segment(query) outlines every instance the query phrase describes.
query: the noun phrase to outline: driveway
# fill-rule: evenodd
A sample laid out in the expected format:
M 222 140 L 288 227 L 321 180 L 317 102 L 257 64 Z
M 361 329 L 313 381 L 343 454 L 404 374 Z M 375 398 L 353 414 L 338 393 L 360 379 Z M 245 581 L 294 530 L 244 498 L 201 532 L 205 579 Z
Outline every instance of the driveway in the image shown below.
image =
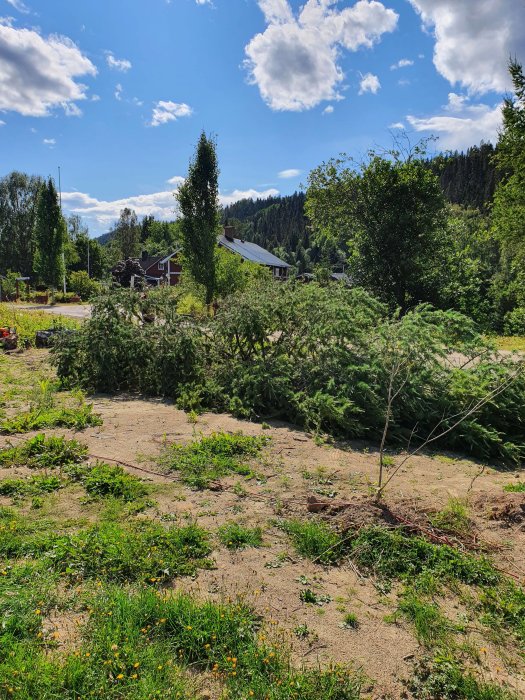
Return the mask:
M 43 305 L 37 305 L 19 306 L 20 310 L 36 310 L 55 315 L 59 315 L 79 319 L 88 319 L 91 315 L 91 305 L 69 304 L 57 304 L 53 306 Z

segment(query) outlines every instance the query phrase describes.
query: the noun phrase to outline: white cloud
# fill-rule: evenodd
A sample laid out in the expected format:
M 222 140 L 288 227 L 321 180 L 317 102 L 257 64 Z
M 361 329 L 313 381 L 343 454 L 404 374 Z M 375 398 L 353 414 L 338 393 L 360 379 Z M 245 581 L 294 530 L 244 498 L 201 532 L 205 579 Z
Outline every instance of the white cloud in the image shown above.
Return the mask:
M 132 64 L 129 60 L 125 59 L 117 59 L 112 52 L 108 51 L 106 53 L 106 61 L 108 66 L 112 69 L 121 72 L 126 72 L 132 68 Z
M 5 126 L 6 124 L 6 122 L 2 120 L 0 120 L 0 127 Z
M 53 147 L 56 145 L 56 140 L 53 138 L 46 138 L 44 139 L 43 140 L 43 144 L 48 146 L 52 148 Z
M 22 0 L 6 0 L 11 6 L 19 12 L 23 14 L 29 14 L 30 12 L 29 8 L 28 8 Z
M 175 186 L 176 187 L 180 186 L 185 180 L 186 179 L 182 176 L 175 176 L 167 180 L 167 184 L 170 184 Z
M 323 110 L 322 114 L 324 115 L 331 114 L 334 112 L 334 107 L 331 105 L 329 105 Z
M 298 169 L 288 169 L 281 171 L 278 173 L 278 177 L 282 179 L 289 179 L 297 177 L 301 175 L 302 171 Z
M 397 130 L 401 130 L 405 129 L 405 127 L 404 123 L 400 122 L 396 122 L 389 125 L 389 129 Z
M 78 47 L 69 38 L 55 35 L 44 37 L 35 30 L 19 29 L 0 23 L 0 110 L 17 112 L 25 116 L 40 117 L 48 116 L 54 108 L 61 107 L 69 114 L 78 114 L 78 108 L 73 103 L 86 99 L 87 86 L 75 81 L 79 76 L 96 75 L 97 70 L 90 60 L 82 54 Z
M 336 8 L 336 0 L 307 0 L 296 18 L 287 0 L 257 0 L 268 25 L 263 33 L 257 34 L 245 48 L 247 58 L 245 62 L 251 84 L 257 85 L 264 101 L 274 110 L 300 111 L 312 108 L 323 101 L 343 99 L 340 91 L 344 76 L 339 60 L 343 49 L 354 52 L 363 47 L 369 48 L 379 41 L 382 35 L 395 29 L 398 19 L 397 13 L 375 0 L 359 0 L 352 6 L 340 10 Z
M 380 82 L 377 76 L 371 73 L 367 73 L 366 75 L 362 76 L 360 83 L 359 96 L 369 92 L 373 94 L 377 94 L 381 86 Z
M 154 127 L 174 121 L 178 118 L 191 116 L 193 112 L 192 108 L 188 105 L 184 103 L 177 103 L 170 101 L 158 101 L 153 110 L 152 119 L 150 125 Z
M 390 66 L 390 70 L 394 70 L 414 65 L 414 61 L 409 59 L 400 59 L 398 62 Z
M 111 201 L 99 200 L 87 194 L 80 192 L 66 192 L 61 195 L 64 207 L 68 212 L 81 215 L 89 224 L 93 233 L 99 234 L 105 232 L 119 217 L 121 210 L 127 207 L 134 209 L 139 217 L 151 215 L 161 220 L 172 220 L 175 216 L 176 201 L 174 197 L 174 193 L 172 189 L 152 194 L 138 195 Z M 219 195 L 220 203 L 224 206 L 233 203 L 241 199 L 250 198 L 255 199 L 278 195 L 279 191 L 273 188 L 261 191 L 253 189 L 243 190 L 235 190 L 228 194 Z M 170 184 L 180 185 L 184 178 L 177 176 L 169 180 Z
M 470 104 L 467 96 L 450 93 L 448 104 L 443 107 L 443 113 L 425 118 L 420 118 L 410 115 L 406 119 L 415 131 L 429 133 L 440 137 L 439 144 L 443 149 L 458 150 L 465 149 L 482 141 L 495 143 L 502 123 L 501 103 L 493 107 L 482 103 Z
M 434 63 L 438 72 L 453 85 L 459 84 L 471 94 L 482 94 L 492 90 L 502 93 L 511 87 L 507 66 L 510 56 L 524 57 L 525 51 L 525 4 L 520 0 L 409 0 L 421 17 L 425 26 L 434 32 L 435 40 Z
M 114 96 L 118 101 L 122 101 L 123 86 L 120 83 L 116 85 L 115 89 Z

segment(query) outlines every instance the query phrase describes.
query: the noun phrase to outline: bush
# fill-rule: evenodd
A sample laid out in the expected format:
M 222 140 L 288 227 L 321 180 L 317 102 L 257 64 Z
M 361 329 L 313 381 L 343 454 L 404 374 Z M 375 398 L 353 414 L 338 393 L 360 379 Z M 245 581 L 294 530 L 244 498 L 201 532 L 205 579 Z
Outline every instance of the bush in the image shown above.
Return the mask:
M 505 315 L 504 329 L 504 333 L 509 336 L 525 336 L 525 307 L 517 307 Z
M 86 301 L 91 299 L 101 292 L 101 284 L 89 277 L 88 273 L 84 270 L 71 272 L 69 279 L 69 289 L 77 295 L 80 296 L 83 301 Z

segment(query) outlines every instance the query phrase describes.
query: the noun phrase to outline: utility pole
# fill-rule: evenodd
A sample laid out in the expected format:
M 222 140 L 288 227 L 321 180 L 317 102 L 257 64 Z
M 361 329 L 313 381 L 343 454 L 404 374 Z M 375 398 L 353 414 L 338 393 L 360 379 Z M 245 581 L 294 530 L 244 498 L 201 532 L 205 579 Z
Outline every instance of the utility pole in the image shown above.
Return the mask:
M 66 287 L 66 278 L 65 259 L 64 244 L 62 248 L 63 274 L 63 292 L 65 296 L 67 290 Z M 62 210 L 61 184 L 61 168 L 62 167 L 58 166 L 59 188 L 59 201 L 61 214 L 63 217 Z

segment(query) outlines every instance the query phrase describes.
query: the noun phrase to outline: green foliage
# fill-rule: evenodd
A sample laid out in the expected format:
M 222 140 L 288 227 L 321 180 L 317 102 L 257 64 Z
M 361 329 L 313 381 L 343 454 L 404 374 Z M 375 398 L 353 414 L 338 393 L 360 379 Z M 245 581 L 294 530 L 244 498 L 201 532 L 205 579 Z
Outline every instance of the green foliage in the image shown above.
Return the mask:
M 467 533 L 471 526 L 471 522 L 468 511 L 468 507 L 464 500 L 455 498 L 451 498 L 445 508 L 431 516 L 430 521 L 433 526 L 443 531 L 461 535 Z
M 505 316 L 504 329 L 504 333 L 510 336 L 521 336 L 525 335 L 525 306 L 520 306 L 508 312 Z
M 139 257 L 141 253 L 141 241 L 140 228 L 135 211 L 127 207 L 120 212 L 119 220 L 115 225 L 112 233 L 111 250 L 110 255 L 114 262 L 118 260 L 125 260 Z
M 419 700 L 518 700 L 517 696 L 510 691 L 491 683 L 479 681 L 469 673 L 465 673 L 457 663 L 446 658 L 437 660 L 432 663 L 424 663 L 420 666 L 416 675 L 409 687 Z
M 121 466 L 112 466 L 105 463 L 98 463 L 94 465 L 76 465 L 68 468 L 67 473 L 73 480 L 81 482 L 90 496 L 101 497 L 111 496 L 127 502 L 132 502 L 147 495 L 149 491 L 148 487 L 140 479 L 129 474 Z
M 332 240 L 349 248 L 352 279 L 389 304 L 404 309 L 422 301 L 436 301 L 436 293 L 443 270 L 442 263 L 445 255 L 446 243 L 443 233 L 445 226 L 445 201 L 437 178 L 425 165 L 418 152 L 403 160 L 398 152 L 392 152 L 390 160 L 371 153 L 369 161 L 357 167 L 345 157 L 329 161 L 310 172 L 305 209 L 318 238 Z
M 19 338 L 19 347 L 23 348 L 35 345 L 35 333 L 39 330 L 46 330 L 51 328 L 62 329 L 78 329 L 80 324 L 77 320 L 60 315 L 51 317 L 48 313 L 41 311 L 37 311 L 21 310 L 10 304 L 0 303 L 0 326 L 15 327 Z
M 311 520 L 303 521 L 297 520 L 279 521 L 278 526 L 290 536 L 297 552 L 303 556 L 326 565 L 338 563 L 345 553 L 345 547 L 340 536 L 324 523 Z
M 514 483 L 508 484 L 504 486 L 504 491 L 509 492 L 516 492 L 518 493 L 525 492 L 525 482 L 518 482 Z
M 206 558 L 211 550 L 206 532 L 195 525 L 166 529 L 149 521 L 123 526 L 110 522 L 104 523 L 76 533 L 51 538 L 46 556 L 55 570 L 75 580 L 98 578 L 110 581 L 140 581 L 150 584 L 160 583 L 178 576 L 194 575 L 198 568 L 210 568 L 211 562 Z
M 51 469 L 81 462 L 87 454 L 87 447 L 75 440 L 67 440 L 63 437 L 53 436 L 46 438 L 45 434 L 39 434 L 13 447 L 0 449 L 0 467 L 22 466 L 41 469 Z
M 217 247 L 215 256 L 216 286 L 215 292 L 217 298 L 224 298 L 230 295 L 244 291 L 251 285 L 266 281 L 272 283 L 270 271 L 264 267 L 248 261 L 244 261 L 241 257 L 223 248 Z
M 0 495 L 15 497 L 39 495 L 52 492 L 58 490 L 64 486 L 64 481 L 59 477 L 52 475 L 48 476 L 44 475 L 40 475 L 25 479 L 6 479 L 0 480 Z
M 255 457 L 268 442 L 268 438 L 247 436 L 240 433 L 231 434 L 227 433 L 215 433 L 210 436 L 195 440 L 187 445 L 180 445 L 174 444 L 167 447 L 160 459 L 161 465 L 166 469 L 178 471 L 181 475 L 183 482 L 194 488 L 206 488 L 211 482 L 229 474 L 238 474 L 244 476 L 249 476 L 253 473 L 246 461 L 248 457 Z
M 401 598 L 398 607 L 397 612 L 405 617 L 413 623 L 415 628 L 418 641 L 429 648 L 438 645 L 447 645 L 451 630 L 451 624 L 443 614 L 436 603 L 425 601 L 412 590 L 407 590 Z
M 61 286 L 65 272 L 63 259 L 64 247 L 66 240 L 66 226 L 60 210 L 57 192 L 53 181 L 50 177 L 41 187 L 38 199 L 35 222 L 35 242 L 36 246 L 35 259 L 35 271 L 40 279 L 54 290 Z
M 190 164 L 187 177 L 184 182 L 178 189 L 176 195 L 181 214 L 180 225 L 184 258 L 188 271 L 197 283 L 204 285 L 206 289 L 206 304 L 211 303 L 215 288 L 215 262 L 216 240 L 219 224 L 218 183 L 219 173 L 215 142 L 202 131 L 193 159 Z
M 359 621 L 355 613 L 348 613 L 344 615 L 343 624 L 344 627 L 350 629 L 357 629 L 359 626 Z
M 45 409 L 37 409 L 17 415 L 16 417 L 0 422 L 0 434 L 12 434 L 23 433 L 48 428 L 59 427 L 72 428 L 78 430 L 82 430 L 90 426 L 97 426 L 102 424 L 102 420 L 98 415 L 93 413 L 93 408 L 92 404 L 81 403 L 79 406 L 71 408 L 66 407 Z
M 248 547 L 260 547 L 262 544 L 262 529 L 259 527 L 250 528 L 235 522 L 230 522 L 221 526 L 218 531 L 219 538 L 220 542 L 228 548 L 233 550 L 242 549 Z
M 74 271 L 69 274 L 68 287 L 71 291 L 80 296 L 83 301 L 88 301 L 101 292 L 101 287 L 100 283 L 90 277 L 86 271 L 82 270 L 78 271 Z

